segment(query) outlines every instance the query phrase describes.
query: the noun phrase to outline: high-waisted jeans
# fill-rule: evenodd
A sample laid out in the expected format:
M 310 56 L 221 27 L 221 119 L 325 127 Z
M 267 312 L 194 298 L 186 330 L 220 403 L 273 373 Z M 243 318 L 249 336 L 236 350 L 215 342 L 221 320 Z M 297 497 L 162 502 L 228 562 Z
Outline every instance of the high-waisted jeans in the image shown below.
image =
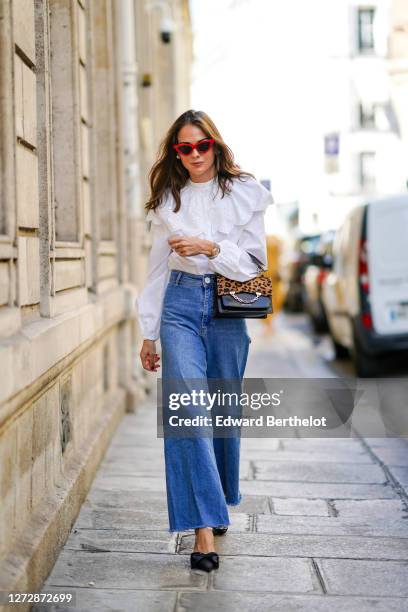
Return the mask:
M 245 319 L 229 319 L 215 318 L 215 274 L 199 275 L 172 269 L 164 296 L 160 330 L 160 337 L 162 352 L 162 390 L 167 379 L 238 379 L 243 380 L 250 342 Z M 230 524 L 227 505 L 237 505 L 241 500 L 239 481 L 240 436 L 228 437 L 168 437 L 164 436 L 164 447 L 167 499 L 170 532 Z

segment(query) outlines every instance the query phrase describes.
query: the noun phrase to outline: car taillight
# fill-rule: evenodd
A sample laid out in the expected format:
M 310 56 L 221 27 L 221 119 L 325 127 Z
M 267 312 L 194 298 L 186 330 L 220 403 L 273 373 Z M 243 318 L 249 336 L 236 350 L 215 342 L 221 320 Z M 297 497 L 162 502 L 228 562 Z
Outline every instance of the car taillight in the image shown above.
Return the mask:
M 317 283 L 321 286 L 328 273 L 328 271 L 324 269 L 320 269 L 317 278 Z
M 369 274 L 368 263 L 367 244 L 367 240 L 363 238 L 360 240 L 359 253 L 359 277 L 360 285 L 362 289 L 365 293 L 368 293 L 370 288 L 369 285 Z
M 373 324 L 369 300 L 370 299 L 369 294 L 370 289 L 369 278 L 369 274 L 367 241 L 364 237 L 360 240 L 359 249 L 359 280 L 361 291 L 361 321 L 363 326 L 368 330 L 373 330 Z

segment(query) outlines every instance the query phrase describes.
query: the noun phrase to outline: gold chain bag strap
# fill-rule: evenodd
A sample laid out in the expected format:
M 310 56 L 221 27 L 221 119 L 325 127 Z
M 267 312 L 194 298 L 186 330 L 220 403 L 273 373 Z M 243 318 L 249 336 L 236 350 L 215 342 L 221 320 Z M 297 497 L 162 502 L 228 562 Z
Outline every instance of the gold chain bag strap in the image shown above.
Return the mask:
M 217 273 L 216 276 L 216 294 L 215 298 L 216 306 L 216 317 L 221 318 L 266 318 L 268 314 L 273 312 L 272 297 L 272 282 L 270 278 L 261 273 L 266 271 L 261 262 L 254 256 L 250 253 L 247 253 L 257 265 L 259 273 L 255 278 L 242 282 L 230 279 Z

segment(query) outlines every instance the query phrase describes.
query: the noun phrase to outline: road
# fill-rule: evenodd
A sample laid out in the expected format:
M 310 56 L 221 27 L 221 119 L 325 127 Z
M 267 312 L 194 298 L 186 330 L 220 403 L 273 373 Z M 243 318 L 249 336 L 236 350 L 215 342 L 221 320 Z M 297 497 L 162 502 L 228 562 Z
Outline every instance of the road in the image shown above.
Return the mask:
M 226 536 L 215 538 L 220 556 L 220 570 L 208 574 L 190 571 L 189 558 L 194 539 L 193 532 L 169 534 L 167 521 L 162 440 L 156 437 L 156 404 L 154 396 L 133 415 L 126 415 L 117 432 L 70 535 L 44 587 L 70 587 L 76 591 L 77 603 L 66 610 L 128 610 L 134 612 L 241 611 L 326 612 L 408 612 L 408 440 L 399 438 L 242 438 L 241 485 L 243 500 L 237 507 L 229 507 L 232 524 Z M 318 377 L 353 374 L 349 364 L 332 362 L 328 339 L 314 340 L 303 317 L 282 315 L 269 333 L 259 322 L 250 321 L 248 327 L 252 340 L 246 377 Z

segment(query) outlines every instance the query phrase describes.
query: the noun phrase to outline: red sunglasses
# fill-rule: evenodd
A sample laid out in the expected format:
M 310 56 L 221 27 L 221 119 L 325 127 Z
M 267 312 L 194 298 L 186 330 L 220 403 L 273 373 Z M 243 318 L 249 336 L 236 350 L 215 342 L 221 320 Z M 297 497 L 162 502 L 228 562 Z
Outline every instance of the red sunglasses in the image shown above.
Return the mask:
M 172 145 L 175 150 L 185 156 L 190 155 L 195 148 L 200 153 L 204 153 L 208 152 L 213 145 L 215 140 L 211 138 L 207 138 L 201 140 L 196 143 L 181 143 Z

